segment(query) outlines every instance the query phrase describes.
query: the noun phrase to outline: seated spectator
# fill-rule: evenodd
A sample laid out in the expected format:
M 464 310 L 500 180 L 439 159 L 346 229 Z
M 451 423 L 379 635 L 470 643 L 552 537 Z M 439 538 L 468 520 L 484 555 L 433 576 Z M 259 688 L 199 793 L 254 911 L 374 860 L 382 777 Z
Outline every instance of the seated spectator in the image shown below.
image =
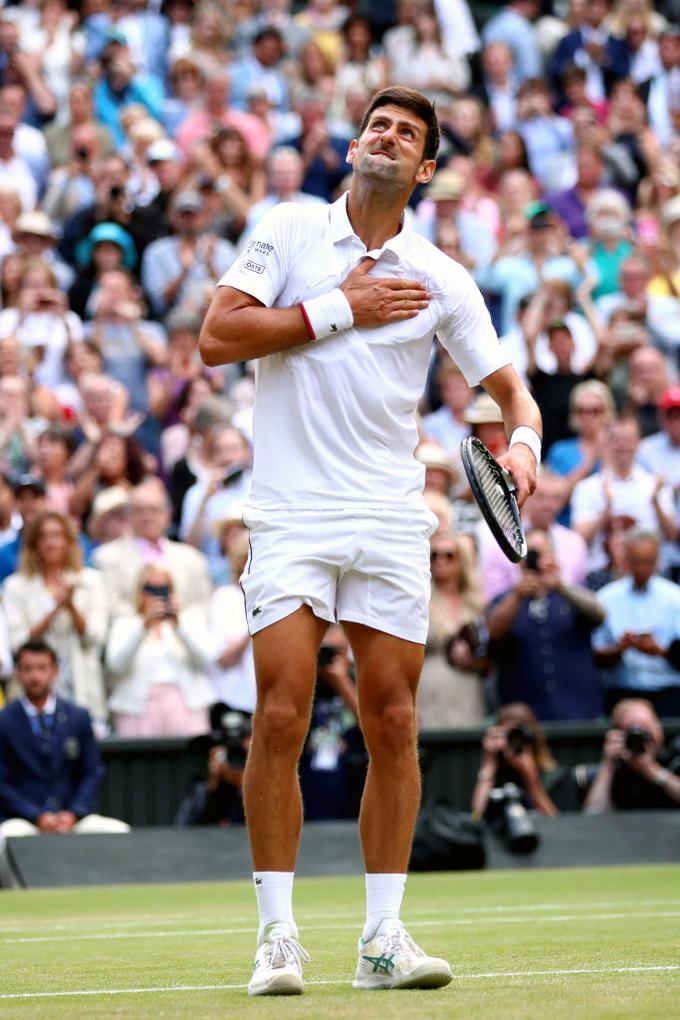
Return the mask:
M 631 208 L 619 192 L 609 188 L 601 188 L 588 199 L 585 211 L 585 216 L 590 238 L 590 256 L 588 266 L 588 272 L 596 277 L 596 281 L 592 294 L 594 300 L 617 292 L 619 288 L 619 275 L 621 266 L 633 253 L 633 246 L 630 239 Z
M 142 282 L 155 316 L 160 318 L 187 299 L 196 288 L 205 283 L 216 283 L 235 259 L 235 250 L 229 242 L 217 237 L 204 222 L 204 200 L 198 192 L 182 191 L 172 197 L 170 223 L 175 233 L 153 242 L 145 249 L 141 270 Z
M 304 174 L 304 165 L 300 153 L 290 145 L 274 150 L 268 162 L 268 187 L 267 194 L 262 200 L 251 207 L 241 241 L 248 239 L 255 227 L 269 210 L 282 202 L 296 202 L 304 204 L 318 204 L 324 201 L 317 196 L 309 194 L 301 190 Z
M 605 564 L 598 569 L 589 571 L 585 581 L 586 587 L 592 591 L 597 592 L 606 585 L 623 577 L 627 570 L 627 556 L 625 542 L 625 535 L 629 524 L 626 518 L 612 518 L 607 525 L 603 534 L 603 547 L 605 558 Z
M 100 286 L 102 277 L 105 273 L 117 271 L 131 271 L 137 263 L 137 254 L 132 236 L 117 223 L 109 222 L 102 222 L 94 226 L 87 237 L 80 242 L 77 249 L 79 272 L 77 279 L 69 291 L 69 301 L 73 310 L 82 317 L 92 319 L 97 309 L 97 293 Z
M 649 122 L 660 145 L 665 149 L 669 147 L 677 130 L 675 119 L 678 110 L 677 95 L 677 86 L 680 69 L 680 39 L 676 24 L 668 24 L 661 32 L 658 39 L 660 68 L 657 74 L 645 85 L 646 105 Z
M 102 775 L 101 757 L 88 712 L 58 693 L 58 660 L 53 650 L 42 638 L 25 641 L 17 650 L 15 673 L 21 692 L 20 698 L 0 712 L 0 885 L 11 885 L 12 870 L 7 859 L 4 843 L 7 838 L 47 833 L 120 833 L 129 831 L 129 825 L 116 819 L 103 817 L 95 813 L 98 790 Z
M 78 519 L 86 520 L 94 499 L 98 493 L 112 487 L 122 487 L 128 490 L 140 483 L 146 475 L 146 468 L 142 449 L 135 437 L 110 430 L 104 434 L 94 448 L 91 460 L 78 475 L 75 480 L 69 506 L 71 514 Z
M 287 80 L 280 65 L 284 54 L 284 44 L 282 35 L 275 27 L 267 26 L 258 31 L 253 39 L 251 50 L 232 64 L 232 105 L 236 110 L 245 111 L 247 107 L 247 95 L 254 86 L 265 90 L 274 109 L 280 113 L 286 113 L 289 107 L 289 90 Z
M 288 137 L 282 141 L 285 146 L 294 148 L 301 154 L 304 168 L 304 175 L 301 188 L 307 194 L 314 195 L 328 203 L 334 199 L 342 181 L 350 171 L 350 167 L 346 160 L 347 150 L 347 140 L 343 137 L 334 136 L 329 129 L 327 116 L 328 110 L 328 100 L 319 93 L 307 93 L 299 97 L 296 103 L 296 111 L 299 115 L 300 125 L 300 132 L 293 137 Z
M 74 447 L 71 432 L 58 425 L 52 425 L 38 435 L 36 465 L 45 483 L 48 508 L 64 513 L 68 512 L 70 499 L 73 489 L 73 484 L 68 474 L 68 466 Z
M 660 158 L 663 150 L 656 135 L 649 125 L 647 111 L 642 96 L 642 90 L 630 77 L 619 81 L 613 86 L 609 105 L 608 126 L 612 142 L 625 152 L 635 167 L 636 172 L 635 185 L 648 175 L 656 160 Z
M 499 41 L 486 44 L 481 53 L 481 64 L 477 80 L 470 90 L 477 94 L 490 109 L 495 130 L 502 138 L 502 133 L 511 132 L 516 122 L 517 89 L 520 83 L 516 70 L 513 52 L 506 42 Z
M 523 516 L 526 530 L 538 529 L 549 534 L 553 552 L 565 582 L 570 585 L 580 585 L 584 583 L 586 572 L 587 548 L 583 538 L 573 530 L 557 522 L 565 503 L 566 487 L 563 479 L 543 469 L 538 477 L 536 489 L 523 508 Z M 481 569 L 487 600 L 492 601 L 516 585 L 521 575 L 519 567 L 507 560 L 498 547 L 497 543 L 488 536 L 481 549 Z
M 430 563 L 432 586 L 429 609 L 429 625 L 425 649 L 425 657 L 418 690 L 418 727 L 422 731 L 480 725 L 485 715 L 483 695 L 480 680 L 487 667 L 485 642 L 480 634 L 479 621 L 484 601 L 470 538 L 439 530 L 432 538 L 430 544 Z
M 486 813 L 491 792 L 509 782 L 516 784 L 522 792 L 526 807 L 546 815 L 556 815 L 558 812 L 549 795 L 550 780 L 558 769 L 542 729 L 534 713 L 527 704 L 518 702 L 504 706 L 498 711 L 495 723 L 487 729 L 482 742 L 482 760 L 472 798 L 472 811 L 475 818 L 482 818 Z
M 170 138 L 176 138 L 181 127 L 199 105 L 204 85 L 203 77 L 197 63 L 183 55 L 173 60 L 169 69 L 169 93 L 164 100 L 162 122 Z M 183 0 L 176 0 L 168 5 L 169 12 L 189 9 Z
M 501 704 L 523 700 L 541 720 L 581 720 L 598 718 L 602 709 L 602 696 L 593 658 L 590 639 L 591 631 L 604 620 L 604 610 L 593 593 L 579 585 L 565 584 L 547 532 L 534 529 L 527 535 L 528 555 L 521 567 L 519 580 L 513 588 L 493 602 L 487 612 L 490 652 L 498 667 L 498 693 Z
M 266 177 L 263 161 L 256 160 L 246 144 L 244 136 L 236 127 L 223 127 L 213 134 L 207 143 L 193 146 L 191 157 L 200 172 L 204 191 L 210 184 L 212 193 L 217 199 L 217 221 L 212 221 L 215 232 L 233 242 L 237 241 L 243 230 L 251 206 L 262 199 L 266 193 Z
M 166 324 L 168 335 L 167 356 L 162 364 L 150 371 L 147 377 L 149 396 L 149 409 L 162 431 L 181 422 L 180 413 L 186 398 L 185 391 L 190 383 L 200 377 L 205 377 L 209 393 L 213 388 L 218 391 L 223 387 L 223 376 L 219 369 L 208 369 L 203 365 L 198 352 L 198 337 L 200 330 L 200 320 L 185 313 L 176 311 L 169 315 Z
M 575 143 L 573 126 L 570 120 L 554 113 L 549 87 L 541 77 L 524 80 L 518 91 L 517 114 L 517 129 L 525 142 L 531 172 L 547 193 L 564 189 L 574 166 Z
M 605 171 L 604 163 L 600 150 L 595 147 L 578 147 L 576 158 L 577 179 L 574 185 L 562 191 L 548 196 L 547 201 L 553 211 L 557 213 L 566 224 L 572 237 L 579 240 L 586 239 L 590 233 L 586 219 L 586 207 L 591 198 L 602 187 Z
M 587 813 L 598 814 L 616 810 L 654 810 L 676 808 L 680 805 L 680 750 L 676 740 L 670 748 L 665 747 L 663 729 L 651 701 L 629 697 L 618 702 L 612 713 L 612 727 L 606 735 L 601 764 L 586 797 L 584 809 Z
M 422 421 L 422 431 L 426 438 L 438 443 L 451 456 L 458 456 L 461 441 L 470 433 L 469 424 L 463 420 L 464 413 L 471 400 L 472 393 L 461 371 L 451 358 L 441 359 L 435 375 L 435 381 L 441 400 L 441 405 L 437 410 L 425 415 Z
M 177 145 L 186 158 L 192 156 L 196 147 L 201 143 L 209 142 L 216 132 L 226 128 L 234 128 L 242 135 L 252 157 L 259 162 L 263 161 L 268 154 L 270 142 L 269 134 L 262 122 L 254 115 L 236 107 L 231 101 L 232 82 L 235 81 L 233 66 L 231 74 L 226 72 L 223 64 L 219 69 L 207 76 L 202 105 L 189 115 L 180 128 L 177 135 Z
M 171 541 L 165 537 L 170 521 L 170 505 L 166 489 L 159 479 L 149 478 L 133 489 L 131 496 L 131 533 L 97 548 L 93 554 L 93 563 L 101 571 L 108 594 L 111 612 L 114 617 L 123 613 L 131 614 L 135 612 L 136 578 L 143 564 L 157 563 L 167 568 L 172 577 L 180 604 L 187 609 L 196 603 L 207 603 L 211 589 L 206 560 L 202 554 L 184 543 Z
M 525 244 L 518 253 L 514 244 L 511 253 L 501 247 L 490 265 L 477 270 L 475 277 L 479 286 L 499 294 L 501 300 L 500 332 L 506 334 L 513 328 L 520 299 L 534 293 L 539 289 L 541 279 L 562 280 L 575 287 L 581 278 L 581 270 L 570 253 L 557 219 L 543 202 L 533 202 L 523 210 L 528 227 Z
M 231 426 L 222 427 L 216 426 L 210 445 L 212 462 L 210 477 L 198 480 L 187 492 L 184 500 L 179 534 L 182 539 L 203 552 L 208 558 L 213 581 L 219 581 L 222 568 L 222 560 L 217 539 L 213 530 L 214 523 L 222 518 L 227 507 L 237 501 L 244 501 L 249 491 L 252 455 L 249 445 L 242 434 Z
M 672 494 L 663 481 L 636 463 L 640 441 L 640 430 L 634 419 L 623 419 L 614 423 L 610 429 L 601 470 L 578 482 L 573 491 L 571 504 L 572 514 L 572 526 L 583 538 L 589 546 L 588 569 L 593 570 L 602 566 L 605 560 L 602 544 L 603 533 L 611 518 L 626 517 L 629 521 L 654 532 L 661 531 L 669 541 L 675 541 L 677 534 Z
M 585 23 L 561 39 L 550 61 L 549 70 L 556 87 L 559 87 L 562 76 L 567 66 L 574 63 L 585 68 L 588 76 L 587 94 L 590 99 L 599 100 L 608 95 L 614 83 L 629 74 L 630 52 L 625 41 L 614 36 L 607 31 L 605 21 L 610 9 L 609 0 L 592 0 L 585 8 Z
M 88 534 L 95 547 L 111 542 L 128 535 L 130 531 L 130 492 L 122 486 L 114 486 L 101 491 L 94 499 L 88 520 Z
M 637 421 L 641 434 L 646 437 L 657 433 L 660 427 L 659 404 L 663 393 L 667 390 L 669 383 L 669 376 L 666 359 L 657 349 L 647 344 L 640 344 L 631 351 L 627 365 L 627 385 L 621 401 L 621 414 L 631 416 Z M 616 394 L 616 379 L 611 383 Z
M 67 515 L 49 509 L 37 515 L 27 527 L 21 550 L 18 572 L 6 578 L 3 596 L 12 647 L 15 652 L 26 640 L 45 639 L 54 650 L 59 666 L 57 693 L 87 709 L 99 734 L 106 732 L 106 710 L 101 658 L 108 622 L 108 609 L 105 589 L 98 571 L 83 566 L 82 552 L 73 522 Z
M 32 212 L 22 214 L 17 218 L 13 234 L 17 252 L 29 259 L 39 259 L 53 271 L 58 288 L 66 291 L 73 281 L 74 273 L 71 267 L 59 257 L 55 245 L 58 235 L 48 216 L 39 209 Z
M 78 131 L 81 127 L 86 126 L 93 129 L 98 139 L 98 146 L 102 156 L 109 156 L 114 150 L 112 139 L 108 130 L 96 121 L 93 111 L 92 94 L 92 85 L 82 78 L 70 84 L 67 108 L 63 108 L 66 104 L 62 105 L 59 115 L 45 127 L 43 133 L 52 167 L 63 167 L 68 165 L 72 158 L 73 150 L 73 138 L 78 136 Z
M 598 664 L 606 670 L 606 697 L 609 710 L 622 698 L 647 697 L 661 717 L 680 716 L 680 672 L 668 659 L 669 649 L 680 637 L 680 587 L 658 575 L 659 541 L 656 534 L 643 528 L 633 528 L 626 535 L 627 576 L 599 589 L 598 596 L 606 613 L 606 619 L 592 638 Z
M 256 687 L 252 643 L 248 630 L 243 594 L 238 582 L 241 575 L 245 570 L 249 554 L 249 536 L 241 521 L 227 520 L 222 523 L 221 537 L 229 527 L 237 532 L 226 552 L 230 562 L 232 582 L 216 588 L 211 597 L 208 615 L 209 625 L 215 649 L 214 660 L 210 670 L 210 676 L 216 700 L 224 702 L 230 709 L 254 713 L 256 701 Z
M 639 464 L 657 477 L 662 477 L 665 483 L 671 487 L 676 505 L 680 489 L 680 388 L 676 385 L 665 389 L 661 395 L 658 404 L 660 431 L 649 435 L 641 441 L 637 459 Z M 680 553 L 676 546 L 666 550 L 666 567 L 670 572 L 673 580 L 677 581 L 680 574 Z
M 427 96 L 433 103 L 444 105 L 466 90 L 470 82 L 469 66 L 463 56 L 455 55 L 445 47 L 438 21 L 433 9 L 424 4 L 415 15 L 410 49 L 405 48 L 399 60 L 392 59 L 388 63 L 387 79 L 389 84 L 397 84 L 416 89 Z
M 455 170 L 445 169 L 437 171 L 430 184 L 424 189 L 423 200 L 419 205 L 416 217 L 416 223 L 420 232 L 430 240 L 434 240 L 441 225 L 453 222 L 459 231 L 461 250 L 471 271 L 488 266 L 496 251 L 496 242 L 493 232 L 481 216 L 464 208 L 463 202 L 467 191 L 463 176 Z
M 109 130 L 117 147 L 122 146 L 126 140 L 121 118 L 122 111 L 134 103 L 144 107 L 153 119 L 160 121 L 162 114 L 163 83 L 153 75 L 138 73 L 131 55 L 126 36 L 120 29 L 112 26 L 107 32 L 106 42 L 99 56 L 102 73 L 94 88 L 94 106 L 97 120 Z
M 17 307 L 0 310 L 0 339 L 16 336 L 34 373 L 35 379 L 40 383 L 53 388 L 63 382 L 65 375 L 64 357 L 68 342 L 77 342 L 83 339 L 83 327 L 80 318 L 68 308 L 66 295 L 58 289 L 56 276 L 48 265 L 39 259 L 27 259 L 20 280 Z
M 513 56 L 517 78 L 520 83 L 527 79 L 535 78 L 541 74 L 543 63 L 535 27 L 532 23 L 538 15 L 541 6 L 534 0 L 511 0 L 488 21 L 482 32 L 482 38 L 485 46 L 495 43 L 505 43 L 510 49 Z
M 197 735 L 209 729 L 208 707 L 214 700 L 214 690 L 207 676 L 210 663 L 210 640 L 204 608 L 200 606 L 182 608 L 169 571 L 161 565 L 147 564 L 136 579 L 136 611 L 133 615 L 117 616 L 113 621 L 106 649 L 105 662 L 111 676 L 113 690 L 109 704 L 114 717 L 114 730 L 119 736 L 136 737 Z
M 0 583 L 4 582 L 7 577 L 17 571 L 24 535 L 33 520 L 40 514 L 47 509 L 45 484 L 41 478 L 35 474 L 26 473 L 14 476 L 12 482 L 14 497 L 14 505 L 19 525 L 16 529 L 16 517 L 13 523 L 15 524 L 14 533 L 0 548 Z
M 29 389 L 25 380 L 19 375 L 3 374 L 0 378 L 0 462 L 3 470 L 16 474 L 28 472 L 37 454 L 33 424 L 30 414 Z
M 0 186 L 9 187 L 15 191 L 20 199 L 21 209 L 25 212 L 32 211 L 36 205 L 38 194 L 38 188 L 27 160 L 19 154 L 16 139 L 17 120 L 13 112 L 7 108 L 6 104 L 0 102 Z
M 601 460 L 608 438 L 608 429 L 615 417 L 615 408 L 610 389 L 602 382 L 592 379 L 578 384 L 570 391 L 568 423 L 574 437 L 559 440 L 551 445 L 545 463 L 550 470 L 565 479 L 565 497 L 568 504 L 575 486 L 580 481 L 601 468 Z M 560 522 L 570 525 L 570 512 Z
M 176 425 L 168 427 L 161 436 L 161 459 L 165 474 L 169 475 L 168 488 L 173 509 L 173 531 L 177 531 L 180 524 L 184 499 L 187 492 L 199 478 L 211 476 L 212 456 L 209 437 L 214 426 L 219 424 L 225 426 L 231 423 L 233 408 L 224 397 L 212 394 L 207 378 L 201 375 L 188 383 L 185 389 L 179 412 L 180 421 Z

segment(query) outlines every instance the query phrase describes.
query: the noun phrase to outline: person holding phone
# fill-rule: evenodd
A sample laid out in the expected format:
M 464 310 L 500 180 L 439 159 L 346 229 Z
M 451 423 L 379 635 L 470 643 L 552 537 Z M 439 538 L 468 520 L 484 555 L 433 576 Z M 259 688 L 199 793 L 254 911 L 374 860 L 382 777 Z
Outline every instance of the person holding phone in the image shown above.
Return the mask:
M 567 583 L 556 557 L 549 533 L 535 529 L 527 535 L 528 551 L 517 582 L 512 588 L 492 602 L 486 614 L 490 643 L 489 653 L 498 665 L 498 689 L 501 705 L 522 701 L 527 704 L 541 721 L 594 719 L 602 714 L 602 694 L 594 663 L 590 642 L 591 631 L 604 620 L 604 612 L 595 595 L 579 585 Z
M 215 700 L 215 692 L 208 678 L 211 643 L 204 609 L 197 606 L 181 609 L 172 576 L 163 566 L 150 564 L 142 568 L 138 578 L 135 615 L 118 616 L 113 622 L 104 657 L 114 689 L 109 703 L 117 735 L 130 737 L 196 735 L 209 730 L 208 706 Z
M 609 711 L 623 698 L 644 698 L 650 702 L 660 717 L 674 717 L 680 714 L 680 671 L 669 659 L 669 654 L 680 637 L 680 587 L 658 574 L 660 539 L 654 531 L 635 526 L 625 534 L 626 575 L 601 588 L 598 596 L 606 612 L 606 619 L 593 636 L 596 662 L 607 670 L 606 703 Z

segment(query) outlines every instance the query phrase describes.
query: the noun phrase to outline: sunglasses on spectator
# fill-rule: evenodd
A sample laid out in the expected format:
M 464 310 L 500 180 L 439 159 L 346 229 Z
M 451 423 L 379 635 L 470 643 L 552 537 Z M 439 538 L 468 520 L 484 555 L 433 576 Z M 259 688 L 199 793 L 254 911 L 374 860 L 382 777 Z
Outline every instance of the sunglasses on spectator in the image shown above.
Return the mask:
M 573 410 L 578 414 L 595 414 L 599 415 L 604 413 L 604 408 L 595 406 L 578 406 Z
M 433 550 L 430 554 L 430 560 L 433 561 L 438 559 L 442 559 L 448 561 L 452 561 L 456 559 L 458 554 L 454 551 L 435 551 Z

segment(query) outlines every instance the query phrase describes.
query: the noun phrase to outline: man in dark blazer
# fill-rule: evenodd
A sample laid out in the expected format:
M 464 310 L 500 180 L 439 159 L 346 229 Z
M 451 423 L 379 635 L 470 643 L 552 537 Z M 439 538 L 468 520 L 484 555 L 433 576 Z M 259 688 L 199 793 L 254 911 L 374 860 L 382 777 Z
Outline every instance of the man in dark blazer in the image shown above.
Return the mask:
M 574 64 L 585 69 L 587 74 L 586 89 L 590 99 L 601 99 L 608 95 L 614 82 L 628 76 L 630 68 L 630 51 L 626 42 L 611 35 L 603 25 L 610 6 L 608 0 L 589 0 L 586 10 L 586 21 L 582 27 L 571 32 L 561 39 L 549 64 L 549 71 L 555 92 L 565 101 L 562 76 L 567 67 Z
M 130 827 L 126 823 L 97 815 L 94 811 L 102 771 L 100 751 L 94 736 L 88 711 L 68 701 L 57 697 L 52 691 L 59 671 L 54 650 L 42 639 L 26 641 L 16 653 L 15 673 L 24 694 L 0 712 L 0 881 L 7 883 L 7 861 L 4 846 L 7 837 L 32 835 L 40 833 L 97 832 L 128 832 Z

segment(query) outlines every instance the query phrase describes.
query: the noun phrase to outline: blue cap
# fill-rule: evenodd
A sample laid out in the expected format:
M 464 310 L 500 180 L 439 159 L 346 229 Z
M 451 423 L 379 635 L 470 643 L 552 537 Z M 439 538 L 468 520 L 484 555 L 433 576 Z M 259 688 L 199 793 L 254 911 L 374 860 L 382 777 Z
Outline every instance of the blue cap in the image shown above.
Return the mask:
M 129 269 L 133 268 L 137 260 L 137 253 L 132 236 L 123 228 L 119 224 L 111 222 L 103 222 L 98 224 L 91 230 L 90 234 L 77 245 L 77 260 L 82 267 L 91 264 L 93 250 L 96 244 L 107 241 L 117 244 L 123 250 L 123 265 Z

